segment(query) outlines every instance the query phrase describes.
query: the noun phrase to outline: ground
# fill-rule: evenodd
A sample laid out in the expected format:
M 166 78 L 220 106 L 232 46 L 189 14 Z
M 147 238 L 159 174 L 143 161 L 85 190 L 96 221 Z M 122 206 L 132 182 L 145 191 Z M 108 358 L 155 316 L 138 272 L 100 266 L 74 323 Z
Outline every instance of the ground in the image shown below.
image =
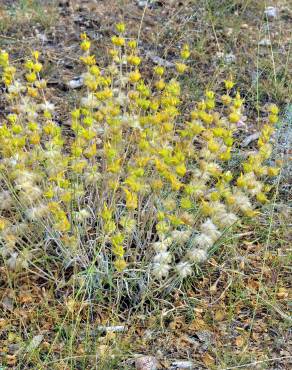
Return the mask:
M 97 300 L 92 301 L 72 292 L 71 272 L 62 270 L 56 260 L 54 270 L 46 271 L 36 266 L 21 274 L 8 272 L 6 266 L 0 263 L 0 368 L 33 369 L 135 369 L 135 358 L 141 355 L 151 355 L 157 358 L 160 368 L 171 369 L 176 360 L 191 361 L 194 369 L 252 369 L 291 369 L 291 319 L 289 315 L 289 284 L 291 280 L 289 218 L 289 163 L 291 136 L 291 70 L 291 28 L 292 12 L 288 1 L 210 0 L 148 1 L 150 7 L 139 6 L 140 1 L 130 0 L 79 1 L 1 0 L 0 5 L 0 49 L 7 49 L 15 62 L 20 64 L 32 49 L 42 50 L 52 101 L 59 107 L 58 118 L 60 124 L 66 125 L 68 118 L 64 112 L 74 106 L 76 92 L 67 88 L 68 81 L 78 76 L 79 34 L 85 30 L 93 41 L 98 61 L 104 63 L 114 23 L 122 19 L 127 25 L 130 37 L 139 35 L 141 53 L 148 61 L 143 73 L 159 58 L 171 64 L 179 46 L 188 41 L 192 51 L 191 69 L 184 83 L 187 104 L 200 97 L 207 87 L 220 92 L 223 80 L 232 75 L 246 101 L 248 129 L 241 130 L 242 140 L 258 130 L 258 110 L 268 102 L 278 103 L 282 113 L 281 126 L 276 140 L 275 155 L 284 165 L 273 198 L 260 218 L 244 227 L 240 233 L 232 236 L 197 273 L 195 278 L 162 294 L 153 285 L 153 292 L 142 301 L 115 299 L 101 291 Z M 278 12 L 276 19 L 267 19 L 264 14 L 266 6 L 275 6 Z M 121 331 L 105 331 L 107 326 L 124 326 Z M 0 107 L 5 114 L 0 95 Z

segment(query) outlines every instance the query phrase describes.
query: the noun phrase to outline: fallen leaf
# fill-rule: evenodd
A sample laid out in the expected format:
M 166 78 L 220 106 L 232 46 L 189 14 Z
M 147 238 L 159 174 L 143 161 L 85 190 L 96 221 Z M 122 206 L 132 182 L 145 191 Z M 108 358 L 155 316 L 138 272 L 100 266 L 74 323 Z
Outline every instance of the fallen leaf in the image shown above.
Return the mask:
M 225 312 L 222 310 L 217 310 L 215 313 L 214 319 L 216 320 L 214 321 L 223 321 L 225 317 Z
M 278 290 L 277 296 L 279 299 L 283 299 L 287 298 L 289 294 L 286 288 L 282 287 L 281 286 Z
M 209 367 L 214 366 L 215 362 L 214 358 L 208 353 L 207 352 L 202 356 L 202 360 L 207 367 Z
M 242 347 L 244 345 L 245 341 L 243 337 L 244 336 L 238 336 L 237 338 L 236 336 L 235 343 L 237 347 Z

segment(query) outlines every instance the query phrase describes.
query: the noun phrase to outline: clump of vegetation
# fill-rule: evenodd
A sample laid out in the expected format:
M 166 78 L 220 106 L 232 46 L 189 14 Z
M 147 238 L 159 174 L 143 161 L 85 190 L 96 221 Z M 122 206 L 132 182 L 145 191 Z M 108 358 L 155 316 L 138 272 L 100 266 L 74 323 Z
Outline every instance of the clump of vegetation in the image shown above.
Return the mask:
M 24 65 L 24 76 L 17 72 L 5 51 L 0 53 L 0 62 L 5 92 L 7 113 L 0 127 L 0 169 L 1 179 L 0 208 L 0 229 L 1 255 L 10 270 L 24 269 L 45 253 L 61 258 L 66 266 L 74 265 L 81 269 L 95 268 L 98 284 L 105 285 L 110 275 L 113 282 L 121 277 L 126 281 L 143 275 L 158 280 L 168 278 L 185 278 L 193 273 L 195 265 L 207 260 L 209 252 L 225 232 L 230 232 L 248 217 L 256 217 L 262 204 L 267 203 L 270 188 L 265 179 L 278 175 L 279 168 L 266 165 L 272 151 L 271 139 L 278 116 L 278 106 L 270 105 L 262 122 L 257 151 L 244 160 L 239 171 L 235 172 L 229 165 L 236 148 L 235 133 L 242 123 L 243 101 L 232 80 L 225 80 L 226 93 L 218 98 L 213 91 L 206 91 L 203 99 L 195 103 L 188 117 L 180 112 L 180 105 L 184 98 L 179 81 L 180 75 L 188 72 L 189 45 L 183 45 L 174 76 L 162 66 L 155 66 L 152 78 L 143 78 L 139 68 L 141 61 L 136 41 L 125 39 L 125 24 L 116 24 L 117 34 L 112 37 L 111 61 L 106 68 L 99 67 L 91 51 L 91 42 L 86 34 L 81 35 L 81 61 L 86 69 L 83 75 L 84 86 L 80 99 L 71 113 L 71 128 L 68 135 L 54 119 L 54 105 L 46 98 L 46 81 L 42 75 L 41 55 L 36 50 Z

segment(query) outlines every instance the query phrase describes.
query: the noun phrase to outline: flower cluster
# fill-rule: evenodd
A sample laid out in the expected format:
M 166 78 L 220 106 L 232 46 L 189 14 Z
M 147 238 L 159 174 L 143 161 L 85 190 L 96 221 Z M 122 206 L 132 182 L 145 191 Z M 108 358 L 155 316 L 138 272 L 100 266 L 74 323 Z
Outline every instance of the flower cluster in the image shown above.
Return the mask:
M 0 123 L 0 231 L 1 253 L 7 259 L 13 259 L 15 269 L 28 240 L 35 246 L 49 243 L 58 247 L 69 262 L 76 261 L 84 267 L 95 261 L 102 269 L 106 261 L 108 269 L 112 266 L 119 272 L 139 266 L 150 266 L 154 277 L 161 279 L 172 273 L 184 278 L 192 274 L 194 264 L 205 261 L 209 251 L 225 231 L 244 217 L 256 216 L 260 205 L 268 202 L 269 186 L 265 185 L 265 177 L 278 175 L 279 168 L 265 165 L 273 150 L 270 141 L 278 115 L 278 108 L 272 104 L 261 128 L 257 152 L 247 158 L 238 177 L 231 170 L 229 164 L 234 151 L 234 136 L 243 113 L 243 100 L 239 92 L 232 94 L 234 83 L 230 80 L 225 81 L 226 94 L 218 98 L 212 90 L 206 91 L 202 100 L 194 104 L 187 120 L 180 112 L 180 104 L 184 99 L 178 77 L 188 71 L 189 45 L 183 45 L 173 75 L 159 64 L 153 68 L 153 77 L 144 80 L 140 67 L 142 60 L 135 40 L 127 40 L 124 35 L 125 24 L 117 24 L 109 55 L 110 60 L 107 67 L 101 69 L 91 51 L 91 42 L 86 34 L 81 35 L 81 61 L 85 69 L 83 74 L 84 88 L 79 103 L 71 112 L 70 132 L 65 133 L 55 119 L 55 107 L 46 97 L 46 82 L 42 77 L 42 64 L 37 50 L 24 64 L 25 78 L 21 81 L 6 52 L 0 52 L 0 63 L 7 104 L 10 111 Z

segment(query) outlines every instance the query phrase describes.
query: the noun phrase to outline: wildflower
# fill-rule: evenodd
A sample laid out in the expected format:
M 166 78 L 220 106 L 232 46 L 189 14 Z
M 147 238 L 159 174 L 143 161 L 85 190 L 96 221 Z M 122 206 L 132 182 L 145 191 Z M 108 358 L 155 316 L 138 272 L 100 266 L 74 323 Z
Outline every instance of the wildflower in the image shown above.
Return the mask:
M 92 65 L 96 64 L 95 56 L 93 55 L 89 55 L 85 56 L 81 56 L 80 59 L 84 64 L 88 66 L 92 66 Z
M 127 57 L 127 59 L 128 63 L 132 65 L 137 66 L 141 63 L 141 58 L 138 58 L 140 57 L 133 55 L 131 55 Z
M 279 108 L 276 106 L 278 105 L 272 104 L 268 107 L 268 111 L 274 115 L 278 115 L 279 111 Z
M 154 262 L 157 263 L 164 264 L 168 264 L 170 263 L 172 259 L 172 254 L 171 256 L 170 252 L 161 252 L 157 254 L 156 254 L 154 258 Z
M 154 73 L 158 75 L 158 76 L 162 76 L 163 75 L 165 71 L 164 67 L 160 66 L 156 66 L 154 69 Z
M 131 193 L 128 189 L 124 188 L 124 190 L 126 197 L 126 207 L 133 210 L 137 208 L 138 204 L 138 199 L 136 194 L 135 193 Z
M 133 83 L 135 83 L 139 81 L 141 77 L 141 75 L 139 71 L 139 70 L 136 69 L 135 71 L 131 72 L 130 71 L 129 77 L 129 81 Z
M 137 46 L 137 42 L 134 40 L 130 40 L 129 42 L 128 40 L 128 45 L 130 49 L 135 49 Z
M 186 262 L 181 262 L 176 265 L 176 269 L 180 277 L 180 278 L 184 279 L 185 278 L 193 273 L 193 270 L 191 264 L 189 262 L 185 261 Z
M 84 51 L 88 51 L 90 48 L 91 44 L 89 40 L 83 40 L 80 45 L 81 49 Z
M 193 239 L 193 244 L 197 246 L 201 249 L 207 250 L 208 249 L 212 246 L 214 242 L 213 238 L 208 235 L 204 234 L 206 233 L 202 233 L 198 235 Z
M 1 192 L 0 193 L 0 210 L 9 210 L 11 207 L 13 203 L 13 200 L 11 196 L 9 191 L 5 190 Z
M 154 263 L 152 268 L 152 272 L 154 276 L 158 279 L 160 279 L 167 276 L 169 274 L 170 266 L 171 265 L 166 264 Z
M 259 192 L 256 196 L 257 199 L 260 203 L 264 204 L 268 202 L 268 200 L 266 196 L 263 192 Z
M 41 219 L 45 217 L 49 214 L 49 209 L 47 205 L 43 204 L 39 204 L 38 206 L 32 207 L 27 209 L 25 213 L 26 213 L 27 218 L 32 221 L 36 221 Z
M 203 234 L 204 236 L 204 234 L 211 238 L 211 240 L 215 241 L 219 238 L 221 234 L 220 232 L 210 219 L 207 219 L 201 226 L 200 228 Z
M 81 209 L 81 210 L 75 213 L 75 217 L 76 221 L 84 221 L 89 218 L 91 217 L 91 216 L 90 212 L 86 209 Z
M 184 44 L 180 54 L 181 54 L 182 59 L 186 59 L 185 60 L 189 58 L 190 54 L 189 46 L 188 44 Z
M 114 261 L 114 265 L 117 271 L 120 272 L 124 271 L 127 266 L 127 265 L 126 261 L 122 258 L 119 258 Z
M 125 45 L 125 39 L 122 37 L 117 36 L 113 36 L 111 39 L 112 43 L 116 46 L 119 46 L 120 47 Z
M 126 28 L 125 24 L 123 23 L 117 23 L 115 26 L 117 31 L 120 33 L 124 33 Z
M 182 63 L 177 63 L 176 62 L 175 67 L 178 73 L 182 73 L 181 74 L 185 72 L 187 69 L 188 68 L 186 64 Z
M 229 118 L 230 122 L 235 123 L 237 123 L 240 119 L 240 115 L 238 113 L 234 112 L 232 113 L 230 113 Z
M 232 89 L 233 85 L 234 87 L 234 82 L 231 80 L 226 80 L 224 81 L 225 85 L 225 88 L 228 90 Z
M 268 167 L 267 172 L 268 176 L 273 177 L 278 175 L 280 171 L 280 168 L 274 167 Z
M 184 245 L 185 243 L 189 241 L 191 233 L 191 230 L 186 230 L 178 231 L 180 230 L 175 230 L 171 233 L 171 237 L 173 241 L 180 245 Z
M 194 248 L 190 250 L 187 255 L 188 259 L 193 262 L 199 263 L 203 262 L 207 260 L 207 252 L 203 249 Z

